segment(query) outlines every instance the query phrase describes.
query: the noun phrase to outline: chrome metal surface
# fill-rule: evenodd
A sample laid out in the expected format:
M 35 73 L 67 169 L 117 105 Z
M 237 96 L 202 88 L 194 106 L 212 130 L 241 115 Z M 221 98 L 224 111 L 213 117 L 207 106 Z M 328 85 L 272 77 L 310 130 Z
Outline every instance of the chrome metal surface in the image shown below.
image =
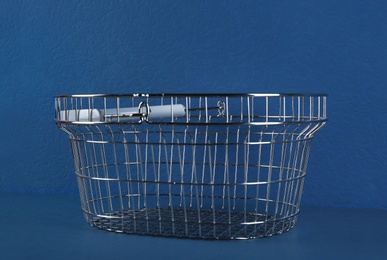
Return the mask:
M 281 234 L 294 226 L 297 219 L 312 137 L 326 122 L 326 96 L 319 94 L 312 95 L 282 94 L 135 94 L 131 95 L 80 95 L 60 96 L 56 97 L 56 121 L 58 126 L 69 135 L 70 139 L 82 206 L 87 222 L 101 229 L 118 232 L 162 236 L 210 239 L 247 239 Z

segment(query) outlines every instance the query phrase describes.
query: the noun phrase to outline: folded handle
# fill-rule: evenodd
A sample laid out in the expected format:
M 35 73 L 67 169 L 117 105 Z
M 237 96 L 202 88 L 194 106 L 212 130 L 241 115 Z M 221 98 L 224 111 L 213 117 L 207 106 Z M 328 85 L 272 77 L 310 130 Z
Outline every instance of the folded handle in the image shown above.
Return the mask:
M 143 106 L 137 107 L 127 107 L 116 109 L 117 108 L 107 109 L 90 109 L 68 110 L 60 111 L 59 120 L 75 122 L 73 121 L 84 122 L 114 122 L 118 121 L 118 117 L 120 122 L 127 121 L 132 121 L 136 120 L 140 117 L 144 116 L 148 119 L 156 119 L 176 117 L 181 117 L 185 116 L 185 107 L 181 104 L 176 104 L 172 105 L 149 106 L 149 112 L 146 111 L 147 107 Z

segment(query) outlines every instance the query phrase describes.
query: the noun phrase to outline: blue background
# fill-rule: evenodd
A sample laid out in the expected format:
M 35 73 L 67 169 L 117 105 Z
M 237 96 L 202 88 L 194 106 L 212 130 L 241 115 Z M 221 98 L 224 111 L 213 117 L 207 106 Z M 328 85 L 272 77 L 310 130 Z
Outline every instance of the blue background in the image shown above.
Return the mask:
M 77 189 L 69 142 L 66 134 L 57 129 L 53 120 L 55 95 L 81 93 L 200 92 L 328 92 L 328 125 L 314 136 L 302 204 L 318 206 L 387 209 L 386 105 L 387 67 L 387 1 L 298 0 L 292 1 L 177 1 L 34 0 L 0 0 L 0 116 L 2 123 L 0 130 L 0 192 L 66 193 L 77 194 Z

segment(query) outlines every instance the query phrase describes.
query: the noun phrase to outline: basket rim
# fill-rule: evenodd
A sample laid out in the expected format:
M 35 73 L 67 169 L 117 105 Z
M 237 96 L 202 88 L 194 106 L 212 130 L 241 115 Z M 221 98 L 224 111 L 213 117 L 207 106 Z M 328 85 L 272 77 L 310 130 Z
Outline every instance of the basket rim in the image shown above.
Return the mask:
M 252 97 L 326 97 L 329 95 L 325 93 L 137 93 L 125 94 L 123 93 L 119 94 L 115 94 L 111 93 L 109 94 L 61 94 L 54 97 L 59 98 L 82 98 L 105 97 L 191 97 L 218 97 L 222 96 L 237 97 L 243 97 L 247 96 Z
M 149 121 L 127 122 L 110 122 L 98 121 L 94 122 L 90 121 L 85 122 L 79 121 L 69 121 L 61 120 L 54 118 L 55 122 L 59 124 L 70 125 L 76 125 L 80 126 L 83 125 L 87 126 L 94 125 L 139 125 L 145 122 L 150 125 L 164 125 L 197 126 L 211 126 L 209 125 L 218 126 L 270 126 L 293 125 L 297 125 L 316 124 L 321 123 L 325 124 L 328 120 L 328 118 L 323 118 L 314 120 L 294 121 L 269 122 L 241 122 L 243 123 L 237 122 L 208 122 L 210 123 L 202 122 L 169 122 Z
M 179 98 L 205 98 L 203 99 L 212 98 L 259 98 L 267 99 L 276 98 L 295 98 L 299 99 L 304 98 L 318 98 L 320 103 L 320 97 L 324 105 L 326 102 L 326 97 L 329 95 L 322 93 L 241 93 L 159 93 L 161 94 L 152 93 L 150 94 L 82 94 L 60 95 L 56 96 L 56 102 L 61 102 L 61 99 L 66 101 L 68 99 L 83 99 L 106 98 L 111 99 L 118 98 L 116 99 L 125 98 L 139 98 L 144 99 L 151 98 L 170 98 L 171 100 Z M 260 126 L 300 124 L 309 124 L 322 123 L 327 121 L 327 118 L 325 114 L 321 116 L 308 116 L 299 118 L 294 117 L 293 120 L 280 120 L 280 116 L 278 116 L 279 121 L 272 121 L 267 119 L 264 121 L 256 121 L 224 122 L 199 122 L 177 121 L 173 120 L 169 121 L 163 121 L 142 119 L 137 122 L 133 121 L 113 121 L 109 122 L 105 120 L 99 121 L 69 121 L 58 118 L 58 114 L 56 114 L 55 121 L 59 124 L 81 125 L 118 124 L 130 124 L 128 125 L 142 124 L 144 121 L 149 124 L 176 125 L 195 125 L 197 126 L 202 125 L 206 126 L 211 125 L 251 125 Z

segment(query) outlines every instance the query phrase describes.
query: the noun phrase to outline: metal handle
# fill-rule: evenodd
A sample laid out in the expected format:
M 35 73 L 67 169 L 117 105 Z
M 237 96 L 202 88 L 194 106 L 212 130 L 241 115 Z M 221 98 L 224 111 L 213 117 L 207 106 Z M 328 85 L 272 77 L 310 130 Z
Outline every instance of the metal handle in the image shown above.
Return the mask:
M 105 122 L 110 120 L 111 122 L 113 119 L 118 122 L 130 120 L 134 120 L 135 118 L 139 118 L 139 123 L 144 122 L 148 122 L 152 119 L 163 118 L 178 117 L 182 117 L 186 115 L 186 111 L 185 107 L 181 104 L 168 105 L 164 105 L 150 106 L 147 101 L 143 101 L 139 103 L 138 107 L 126 107 L 118 109 L 111 109 L 101 110 L 101 112 L 104 116 Z

